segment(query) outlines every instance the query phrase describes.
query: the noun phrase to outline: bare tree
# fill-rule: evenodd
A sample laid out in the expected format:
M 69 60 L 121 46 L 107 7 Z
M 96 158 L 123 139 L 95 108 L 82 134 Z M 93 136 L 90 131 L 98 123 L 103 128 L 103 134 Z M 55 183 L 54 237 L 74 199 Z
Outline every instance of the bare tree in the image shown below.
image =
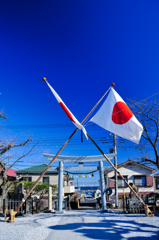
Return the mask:
M 2 205 L 3 199 L 5 199 L 7 195 L 7 194 L 12 187 L 14 187 L 15 184 L 21 180 L 21 177 L 17 178 L 8 184 L 9 180 L 7 173 L 8 169 L 12 168 L 19 160 L 29 155 L 35 149 L 37 144 L 31 145 L 33 146 L 28 149 L 30 150 L 25 150 L 20 156 L 18 155 L 17 155 L 16 159 L 14 155 L 14 161 L 10 167 L 6 165 L 5 160 L 6 157 L 4 157 L 9 150 L 13 150 L 17 148 L 18 148 L 18 151 L 21 146 L 21 148 L 27 145 L 32 139 L 29 137 L 28 136 L 26 140 L 22 142 L 18 142 L 16 138 L 12 139 L 14 140 L 8 140 L 7 138 L 7 141 L 2 138 L 0 141 L 0 176 L 1 174 L 0 181 L 0 208 Z M 2 113 L 4 112 L 0 112 L 0 118 L 3 119 L 7 119 L 7 116 Z
M 159 98 L 155 97 L 151 102 L 149 98 L 145 99 L 140 102 L 137 102 L 137 101 L 133 99 L 129 99 L 129 104 L 130 108 L 143 126 L 144 130 L 141 139 L 140 143 L 137 147 L 142 155 L 142 162 L 154 164 L 159 170 L 159 153 L 158 149 L 159 143 Z

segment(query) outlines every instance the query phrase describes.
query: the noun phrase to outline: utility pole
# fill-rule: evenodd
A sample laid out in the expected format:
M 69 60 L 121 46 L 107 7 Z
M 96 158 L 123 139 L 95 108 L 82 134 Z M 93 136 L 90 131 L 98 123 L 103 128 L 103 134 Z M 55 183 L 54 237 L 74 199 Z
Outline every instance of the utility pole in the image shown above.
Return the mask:
M 117 173 L 118 172 L 114 171 L 115 175 L 115 207 L 118 207 L 118 178 Z M 116 150 L 116 136 L 114 133 L 113 137 L 114 145 L 114 153 L 118 152 Z M 114 156 L 114 165 L 117 169 L 117 156 Z
M 77 172 L 77 190 L 79 193 L 79 189 L 78 180 L 78 170 Z

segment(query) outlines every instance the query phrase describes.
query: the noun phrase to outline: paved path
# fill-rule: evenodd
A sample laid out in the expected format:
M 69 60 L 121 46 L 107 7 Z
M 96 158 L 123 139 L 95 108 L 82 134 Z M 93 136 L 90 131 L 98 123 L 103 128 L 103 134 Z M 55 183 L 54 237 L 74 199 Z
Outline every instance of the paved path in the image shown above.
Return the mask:
M 115 212 L 109 213 L 103 213 L 99 210 L 80 210 L 76 211 L 67 211 L 62 215 L 59 214 L 43 213 L 25 216 L 26 217 L 16 217 L 15 222 L 11 223 L 4 222 L 4 217 L 0 217 L 0 240 L 92 240 L 90 239 L 99 240 L 105 239 L 110 240 L 127 240 L 125 239 L 134 240 L 159 240 L 159 216 L 153 217 L 145 217 L 145 214 L 124 214 Z
M 85 211 L 70 211 L 65 212 L 65 214 L 61 216 L 57 225 L 52 227 L 53 231 L 48 235 L 47 240 L 56 240 L 54 239 L 62 240 L 66 239 L 71 240 L 102 239 L 121 239 L 119 236 L 118 232 L 114 232 L 114 231 L 110 225 L 109 222 L 105 223 L 105 213 L 102 217 L 100 210 L 99 213 L 98 213 L 91 210 L 89 212 L 88 209 L 85 213 Z
M 143 215 L 134 216 L 120 214 L 112 213 L 102 213 L 96 210 L 85 211 L 67 211 L 65 214 L 61 216 L 56 226 L 52 226 L 52 231 L 45 240 L 87 240 L 94 239 L 99 240 L 103 239 L 112 240 L 118 240 L 123 239 L 121 240 L 131 239 L 135 240 L 144 239 L 159 239 L 159 228 L 153 225 L 145 224 L 145 219 L 147 224 L 148 219 Z M 155 220 L 159 221 L 159 217 Z M 156 219 L 152 219 L 153 221 Z

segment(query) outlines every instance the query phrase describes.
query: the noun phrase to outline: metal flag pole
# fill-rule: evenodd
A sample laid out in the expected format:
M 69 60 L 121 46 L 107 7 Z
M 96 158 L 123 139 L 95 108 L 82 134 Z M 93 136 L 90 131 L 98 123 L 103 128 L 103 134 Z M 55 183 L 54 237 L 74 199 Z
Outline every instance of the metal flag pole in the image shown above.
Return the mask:
M 103 156 L 111 165 L 118 174 L 126 184 L 132 191 L 135 195 L 140 201 L 143 205 L 145 209 L 146 215 L 147 217 L 150 213 L 150 215 L 153 215 L 151 211 L 148 207 L 143 201 L 137 194 L 134 190 L 125 179 L 120 173 L 117 169 L 112 163 L 109 159 L 104 153 L 101 149 L 91 137 L 88 133 L 87 131 L 87 135 L 94 144 L 102 154 Z
M 77 127 L 73 133 L 72 133 L 68 139 L 61 148 L 58 152 L 54 157 L 50 163 L 41 175 L 37 180 L 28 193 L 23 199 L 16 209 L 15 208 L 14 215 L 16 215 L 16 214 L 20 208 L 29 196 L 35 187 L 44 175 L 46 172 L 50 167 L 55 160 L 62 151 L 64 148 L 68 143 L 77 131 L 78 129 Z M 108 92 L 113 86 L 115 86 L 114 82 L 113 84 L 112 82 L 111 85 L 107 91 L 105 93 L 95 105 L 83 120 L 81 123 L 82 125 L 84 121 L 85 121 L 95 108 L 101 101 Z M 42 78 L 43 81 L 46 82 L 46 78 Z
M 115 201 L 115 206 L 118 207 L 118 183 L 117 172 L 115 171 L 114 170 L 115 174 L 115 198 L 116 196 Z M 118 152 L 116 150 L 116 136 L 114 133 L 113 137 L 114 145 L 114 153 Z M 114 164 L 117 170 L 117 156 L 114 156 Z

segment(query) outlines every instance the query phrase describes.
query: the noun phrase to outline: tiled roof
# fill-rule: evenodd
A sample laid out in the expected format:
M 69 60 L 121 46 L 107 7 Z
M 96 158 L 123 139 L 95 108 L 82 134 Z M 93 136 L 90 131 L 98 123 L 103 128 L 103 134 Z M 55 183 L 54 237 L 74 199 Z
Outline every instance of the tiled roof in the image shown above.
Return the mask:
M 44 164 L 36 166 L 35 166 L 28 168 L 16 171 L 16 173 L 41 173 L 45 170 L 48 165 Z M 58 171 L 52 170 L 51 167 L 47 170 L 47 172 L 52 173 L 58 173 Z
M 159 173 L 157 174 L 155 174 L 154 177 L 159 177 Z
M 152 168 L 140 163 L 138 163 L 134 161 L 129 159 L 129 160 L 125 162 L 118 165 L 117 168 L 119 168 L 125 165 L 130 164 L 139 165 L 137 166 L 141 167 L 151 170 L 152 172 L 156 172 L 156 169 Z M 112 171 L 115 171 L 113 170 L 106 170 L 104 173 L 106 174 Z
M 7 172 L 7 176 L 12 177 L 16 177 L 17 176 L 15 172 L 17 170 L 11 169 L 10 168 Z M 2 167 L 0 170 L 1 173 L 2 169 Z
M 14 172 L 17 170 L 11 169 L 10 168 L 7 172 L 7 176 L 16 177 L 18 175 Z

